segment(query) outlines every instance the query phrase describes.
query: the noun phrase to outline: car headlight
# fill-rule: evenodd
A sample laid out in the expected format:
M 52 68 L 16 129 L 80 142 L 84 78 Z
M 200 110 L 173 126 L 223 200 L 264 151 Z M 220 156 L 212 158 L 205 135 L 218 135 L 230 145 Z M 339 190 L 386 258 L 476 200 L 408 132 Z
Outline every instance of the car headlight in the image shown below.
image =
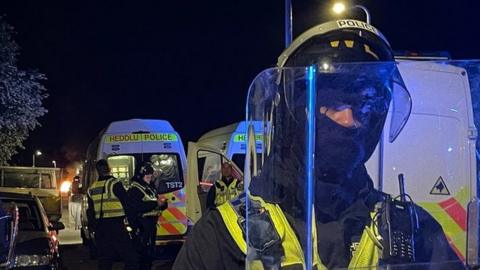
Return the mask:
M 35 266 L 50 265 L 51 255 L 19 255 L 15 257 L 15 267 L 22 267 Z

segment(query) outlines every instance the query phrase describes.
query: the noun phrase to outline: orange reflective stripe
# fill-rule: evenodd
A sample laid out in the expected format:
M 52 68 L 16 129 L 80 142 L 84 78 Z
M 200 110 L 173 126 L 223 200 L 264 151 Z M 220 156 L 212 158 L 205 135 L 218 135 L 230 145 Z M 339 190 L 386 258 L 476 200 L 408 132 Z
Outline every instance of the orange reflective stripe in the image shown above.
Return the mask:
M 165 209 L 159 217 L 158 221 L 158 225 L 159 229 L 157 231 L 157 236 L 174 235 L 180 235 L 185 233 L 187 229 L 187 225 L 188 219 L 186 215 L 185 198 L 185 193 L 182 189 L 160 195 L 160 198 L 170 199 L 168 203 L 170 208 Z M 173 199 L 169 198 L 173 195 Z
M 178 220 L 182 220 L 186 219 L 186 216 L 180 211 L 176 208 L 172 208 L 167 210 Z
M 464 205 L 468 202 L 469 194 L 468 189 L 462 187 L 455 195 L 455 196 L 439 202 L 420 202 L 419 204 L 429 212 L 439 223 L 441 225 L 450 245 L 457 255 L 464 261 L 466 253 L 466 245 L 467 213 Z
M 180 233 L 174 226 L 169 223 L 163 223 L 159 226 L 165 229 L 169 234 L 180 234 Z
M 183 232 L 178 230 L 171 224 L 174 223 L 181 223 L 181 222 L 177 220 L 174 216 L 171 211 L 165 209 L 159 219 L 160 223 L 159 225 L 164 228 L 168 233 L 169 234 L 181 234 L 185 232 Z
M 466 231 L 467 215 L 466 211 L 454 197 L 451 198 L 446 200 L 438 203 L 445 211 L 460 227 L 463 231 Z

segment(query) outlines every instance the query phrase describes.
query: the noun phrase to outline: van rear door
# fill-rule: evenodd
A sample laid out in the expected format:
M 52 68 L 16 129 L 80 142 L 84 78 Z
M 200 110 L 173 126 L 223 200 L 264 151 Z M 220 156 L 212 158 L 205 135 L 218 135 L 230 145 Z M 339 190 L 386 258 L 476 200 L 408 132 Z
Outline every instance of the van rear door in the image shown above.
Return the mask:
M 383 152 L 379 155 L 374 155 L 367 165 L 369 172 L 378 188 L 394 196 L 399 194 L 398 175 L 402 172 L 405 176 L 406 191 L 414 201 L 428 211 L 441 225 L 446 234 L 450 244 L 459 256 L 464 260 L 466 255 L 467 211 L 467 206 L 470 199 L 476 196 L 475 142 L 476 138 L 476 131 L 473 120 L 469 82 L 464 69 L 452 65 L 427 62 L 400 62 L 399 67 L 403 79 L 412 97 L 412 111 L 409 120 L 401 133 L 393 143 L 388 142 L 389 126 L 386 127 L 383 140 Z
M 207 198 L 208 193 L 216 181 L 221 178 L 221 165 L 225 162 L 231 162 L 229 159 L 222 154 L 221 150 L 205 145 L 192 142 L 188 142 L 188 153 L 187 157 L 188 163 L 188 180 L 186 188 L 187 196 L 187 215 L 192 222 L 197 222 L 206 210 Z M 243 179 L 243 174 L 236 164 L 232 162 L 232 170 L 233 177 L 240 180 Z

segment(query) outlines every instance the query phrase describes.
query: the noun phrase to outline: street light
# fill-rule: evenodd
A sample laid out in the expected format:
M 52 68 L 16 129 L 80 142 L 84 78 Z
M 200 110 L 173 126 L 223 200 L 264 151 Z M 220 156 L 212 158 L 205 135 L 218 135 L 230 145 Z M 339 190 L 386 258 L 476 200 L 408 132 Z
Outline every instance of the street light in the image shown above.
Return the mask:
M 35 167 L 35 157 L 38 156 L 42 155 L 42 152 L 40 150 L 36 150 L 32 155 L 32 167 Z
M 340 2 L 338 2 L 333 5 L 332 9 L 334 13 L 339 14 L 343 13 L 346 9 L 345 4 Z
M 56 161 L 54 160 L 52 161 L 54 168 L 56 168 Z
M 332 9 L 334 13 L 339 14 L 343 13 L 347 8 L 344 3 L 340 2 L 338 2 L 333 5 Z M 351 9 L 358 8 L 365 12 L 366 22 L 368 24 L 370 24 L 370 14 L 368 10 L 365 6 L 359 5 L 355 5 L 348 8 Z

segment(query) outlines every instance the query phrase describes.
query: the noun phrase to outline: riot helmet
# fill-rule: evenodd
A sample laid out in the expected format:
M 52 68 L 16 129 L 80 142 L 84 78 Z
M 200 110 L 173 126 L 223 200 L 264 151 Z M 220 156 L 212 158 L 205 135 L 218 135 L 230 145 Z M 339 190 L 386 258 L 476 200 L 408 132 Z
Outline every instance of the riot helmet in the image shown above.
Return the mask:
M 389 123 L 390 141 L 395 139 L 407 121 L 411 108 L 410 96 L 404 85 L 396 65 L 390 45 L 383 35 L 374 27 L 363 22 L 352 20 L 337 20 L 318 25 L 301 34 L 280 56 L 276 68 L 267 70 L 258 75 L 251 85 L 247 103 L 247 121 L 265 122 L 261 167 L 251 175 L 271 180 L 249 182 L 251 193 L 261 195 L 271 201 L 301 204 L 307 187 L 303 186 L 307 175 L 313 175 L 319 189 L 317 199 L 322 197 L 320 193 L 336 194 L 345 193 L 347 202 L 354 198 L 350 196 L 367 185 L 373 186 L 364 165 L 374 151 L 380 139 L 389 109 L 392 117 Z M 307 141 L 309 133 L 314 135 L 314 143 L 308 146 L 311 141 Z M 255 145 L 252 140 L 250 149 L 255 152 Z M 285 206 L 291 209 L 298 209 L 295 205 Z M 313 157 L 312 164 L 308 165 L 310 157 Z
M 278 67 L 299 67 L 316 66 L 320 73 L 316 81 L 317 130 L 316 147 L 322 149 L 322 155 L 317 156 L 317 163 L 318 169 L 331 170 L 350 166 L 352 170 L 369 159 L 380 139 L 391 101 L 394 94 L 402 97 L 395 100 L 407 103 L 393 105 L 397 111 L 393 113 L 392 122 L 402 122 L 391 125 L 391 142 L 397 136 L 408 118 L 411 106 L 409 95 L 405 88 L 394 63 L 393 53 L 387 40 L 376 28 L 363 22 L 352 20 L 340 20 L 319 25 L 307 31 L 295 40 L 290 47 L 285 50 L 279 58 Z M 396 79 L 383 79 L 386 75 Z M 367 72 L 368 76 L 358 76 Z M 294 108 L 292 114 L 296 114 Z M 394 89 L 396 82 L 398 86 Z
M 363 22 L 352 20 L 339 20 L 321 24 L 310 29 L 297 38 L 278 58 L 277 66 L 282 67 L 302 67 L 317 64 L 322 64 L 326 62 L 335 63 L 368 62 L 379 61 L 383 62 L 394 61 L 393 53 L 388 42 L 382 34 L 374 27 Z

